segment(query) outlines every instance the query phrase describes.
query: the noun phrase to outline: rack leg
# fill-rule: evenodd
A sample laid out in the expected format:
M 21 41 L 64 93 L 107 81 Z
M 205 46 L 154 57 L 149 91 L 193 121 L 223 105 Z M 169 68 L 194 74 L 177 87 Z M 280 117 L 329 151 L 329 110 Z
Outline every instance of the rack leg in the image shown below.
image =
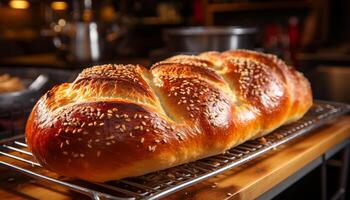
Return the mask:
M 322 200 L 327 200 L 327 161 L 324 154 L 323 156 L 322 154 L 321 174 L 321 189 L 322 195 L 321 193 Z
M 349 161 L 350 148 L 349 145 L 347 145 L 343 152 L 342 157 L 342 166 L 339 181 L 339 189 L 341 193 L 340 200 L 345 200 L 346 194 L 347 182 L 348 177 Z

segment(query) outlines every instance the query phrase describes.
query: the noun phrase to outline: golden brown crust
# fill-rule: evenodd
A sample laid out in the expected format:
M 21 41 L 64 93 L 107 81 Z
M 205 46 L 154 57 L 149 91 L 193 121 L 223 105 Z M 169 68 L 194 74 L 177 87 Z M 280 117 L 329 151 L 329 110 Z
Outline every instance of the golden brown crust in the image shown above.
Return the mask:
M 145 174 L 220 153 L 247 140 L 263 135 L 283 124 L 298 119 L 308 110 L 312 103 L 312 96 L 308 81 L 299 73 L 274 56 L 243 50 L 220 52 L 206 52 L 198 56 L 176 56 L 156 64 L 149 71 L 141 66 L 127 65 L 108 65 L 98 66 L 84 70 L 73 83 L 67 83 L 54 87 L 41 98 L 34 108 L 28 120 L 26 131 L 27 142 L 35 157 L 44 167 L 63 175 L 93 181 L 104 181 Z

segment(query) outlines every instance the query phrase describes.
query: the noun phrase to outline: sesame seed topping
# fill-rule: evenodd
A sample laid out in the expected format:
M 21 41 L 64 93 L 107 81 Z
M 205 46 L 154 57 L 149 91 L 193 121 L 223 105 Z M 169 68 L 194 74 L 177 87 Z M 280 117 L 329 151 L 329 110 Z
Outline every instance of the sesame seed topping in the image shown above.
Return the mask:
M 156 145 L 150 146 L 152 145 L 148 146 L 148 150 L 151 152 L 154 152 L 156 148 Z

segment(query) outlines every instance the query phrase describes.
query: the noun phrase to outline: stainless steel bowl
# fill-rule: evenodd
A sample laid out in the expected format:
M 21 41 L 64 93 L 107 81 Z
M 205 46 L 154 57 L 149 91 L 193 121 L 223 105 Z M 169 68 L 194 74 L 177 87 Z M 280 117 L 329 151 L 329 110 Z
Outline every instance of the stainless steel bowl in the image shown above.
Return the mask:
M 253 49 L 255 41 L 255 35 L 258 29 L 249 27 L 230 26 L 228 27 L 188 27 L 184 28 L 168 29 L 164 31 L 163 35 L 167 45 L 167 48 L 172 51 L 189 52 L 217 51 L 225 51 L 225 50 L 242 48 L 247 49 Z
M 328 100 L 345 102 L 350 104 L 350 79 L 349 81 L 350 73 L 350 66 L 318 66 L 316 69 L 308 73 L 308 74 L 314 94 L 316 98 L 321 99 Z

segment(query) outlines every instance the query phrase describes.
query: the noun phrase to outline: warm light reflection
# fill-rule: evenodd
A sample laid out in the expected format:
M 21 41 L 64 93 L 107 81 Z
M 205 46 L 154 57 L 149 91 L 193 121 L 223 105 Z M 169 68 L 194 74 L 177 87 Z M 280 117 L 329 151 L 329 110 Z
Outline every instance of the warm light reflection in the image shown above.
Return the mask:
M 58 21 L 58 25 L 62 26 L 62 27 L 66 25 L 66 21 L 63 19 L 59 19 Z
M 12 8 L 17 9 L 25 9 L 29 8 L 30 5 L 28 1 L 24 0 L 12 0 L 9 2 L 9 6 Z
M 51 3 L 51 8 L 54 10 L 66 10 L 68 6 L 68 4 L 66 2 L 62 1 L 55 1 Z

